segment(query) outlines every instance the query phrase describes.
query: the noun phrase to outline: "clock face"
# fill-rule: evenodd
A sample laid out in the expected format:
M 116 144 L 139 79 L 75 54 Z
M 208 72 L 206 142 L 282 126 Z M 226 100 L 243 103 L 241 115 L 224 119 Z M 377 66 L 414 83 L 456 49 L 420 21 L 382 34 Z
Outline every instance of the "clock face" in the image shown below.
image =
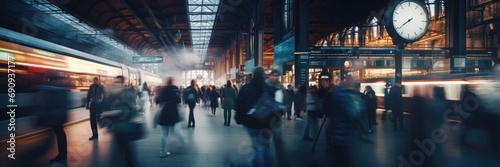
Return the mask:
M 412 1 L 403 1 L 396 5 L 394 10 L 392 20 L 393 26 L 398 35 L 404 39 L 410 41 L 415 41 L 419 39 L 426 33 L 429 22 L 428 14 L 424 6 Z

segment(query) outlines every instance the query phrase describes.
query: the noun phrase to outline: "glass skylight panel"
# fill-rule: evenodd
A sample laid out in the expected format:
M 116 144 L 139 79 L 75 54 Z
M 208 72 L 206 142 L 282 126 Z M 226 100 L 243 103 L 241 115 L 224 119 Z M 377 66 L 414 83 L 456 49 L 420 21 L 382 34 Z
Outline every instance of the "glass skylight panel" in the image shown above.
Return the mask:
M 82 22 L 75 17 L 69 14 L 62 12 L 63 10 L 46 0 L 38 0 L 37 3 L 34 3 L 33 0 L 24 0 L 24 2 L 31 5 L 41 11 L 46 13 L 59 20 L 77 29 L 85 34 L 93 35 L 97 34 L 101 34 L 99 31 L 88 25 Z M 95 38 L 100 40 L 113 46 L 118 49 L 123 51 L 129 54 L 130 56 L 137 55 L 134 51 L 123 45 L 117 41 L 107 36 L 103 35 L 96 35 Z
M 200 56 L 200 61 L 203 61 L 206 55 L 206 54 L 212 33 L 212 29 L 214 28 L 214 23 L 219 5 L 220 0 L 188 0 L 188 4 L 190 24 L 191 31 L 192 43 L 193 51 Z

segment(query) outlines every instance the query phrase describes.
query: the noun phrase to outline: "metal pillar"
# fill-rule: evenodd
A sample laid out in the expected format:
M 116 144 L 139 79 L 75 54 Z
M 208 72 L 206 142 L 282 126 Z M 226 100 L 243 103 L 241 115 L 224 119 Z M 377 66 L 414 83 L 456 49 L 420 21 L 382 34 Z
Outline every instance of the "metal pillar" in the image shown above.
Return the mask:
M 253 33 L 254 41 L 254 61 L 255 66 L 262 66 L 263 64 L 263 55 L 264 33 L 265 9 L 265 5 L 264 0 L 258 0 L 254 9 L 254 35 Z
M 404 49 L 404 44 L 397 44 L 395 52 L 395 83 L 402 83 L 402 55 L 403 57 L 402 53 Z
M 450 49 L 450 73 L 466 73 L 466 68 L 465 64 L 466 60 L 466 0 L 446 0 L 445 3 L 446 15 L 445 13 L 446 21 L 446 39 L 447 45 Z
M 296 33 L 295 36 L 295 85 L 302 84 L 300 85 L 309 86 L 309 37 L 308 39 L 309 31 L 309 0 L 300 0 L 295 2 L 295 6 L 296 18 L 297 20 L 295 26 Z
M 273 5 L 272 8 L 274 20 L 273 31 L 274 44 L 276 45 L 277 43 L 281 42 L 282 38 L 283 38 L 284 26 L 284 21 L 283 17 L 284 9 L 284 1 L 282 0 L 275 1 L 277 0 L 273 1 Z

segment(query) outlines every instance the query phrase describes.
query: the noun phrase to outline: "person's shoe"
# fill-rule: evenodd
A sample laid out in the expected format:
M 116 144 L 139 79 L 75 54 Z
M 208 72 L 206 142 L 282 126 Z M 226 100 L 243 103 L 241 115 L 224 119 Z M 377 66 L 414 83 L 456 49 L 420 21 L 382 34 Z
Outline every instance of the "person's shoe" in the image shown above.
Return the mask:
M 295 121 L 296 120 L 298 121 L 302 121 L 304 120 L 300 117 L 296 117 Z
M 170 155 L 170 152 L 166 152 L 165 154 L 160 154 L 160 158 L 164 158 Z
M 287 117 L 287 120 L 291 120 L 291 118 L 289 117 Z
M 56 158 L 50 160 L 50 163 L 61 161 L 68 159 L 67 158 L 67 156 L 63 156 L 60 155 L 56 156 Z
M 89 138 L 89 140 L 93 140 L 99 138 L 97 136 L 93 136 Z
M 313 141 L 313 139 L 309 137 L 303 137 L 303 140 L 308 141 Z
M 191 128 L 193 126 L 189 125 L 188 124 L 188 128 Z

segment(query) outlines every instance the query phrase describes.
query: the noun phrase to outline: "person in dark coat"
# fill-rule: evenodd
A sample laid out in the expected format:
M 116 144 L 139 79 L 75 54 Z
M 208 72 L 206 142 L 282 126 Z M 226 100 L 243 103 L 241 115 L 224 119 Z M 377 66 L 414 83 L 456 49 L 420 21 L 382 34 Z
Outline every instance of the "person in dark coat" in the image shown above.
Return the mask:
M 170 129 L 174 129 L 174 127 L 180 121 L 179 106 L 181 102 L 180 93 L 178 87 L 173 84 L 173 78 L 168 78 L 167 83 L 167 87 L 161 88 L 160 93 L 155 100 L 156 103 L 163 106 L 158 116 L 157 121 L 160 126 L 161 124 L 162 132 L 160 143 L 161 147 L 160 154 L 160 158 L 163 158 L 171 154 L 167 150 L 167 139 Z M 181 138 L 181 141 L 185 144 L 189 141 L 180 129 L 175 129 L 174 133 Z
M 242 124 L 246 127 L 252 142 L 252 146 L 255 153 L 255 157 L 253 160 L 253 166 L 258 167 L 262 167 L 271 166 L 273 158 L 271 154 L 271 139 L 273 139 L 275 146 L 278 164 L 284 163 L 282 155 L 282 142 L 280 133 L 280 117 L 283 115 L 274 115 L 277 119 L 271 119 L 275 121 L 259 121 L 251 115 L 247 114 L 260 97 L 266 92 L 276 100 L 275 94 L 280 94 L 279 96 L 283 97 L 283 92 L 281 83 L 279 81 L 280 72 L 276 70 L 272 71 L 268 80 L 264 81 L 264 69 L 261 67 L 256 67 L 253 72 L 253 78 L 250 84 L 246 84 L 241 88 L 236 100 L 236 112 L 235 119 L 238 124 Z M 283 103 L 283 98 L 278 98 L 277 102 Z
M 391 88 L 390 93 L 391 104 L 393 116 L 394 130 L 397 131 L 398 129 L 397 124 L 399 121 L 399 128 L 404 131 L 406 131 L 406 129 L 404 127 L 403 114 L 404 106 L 402 94 L 402 87 L 401 83 L 396 83 L 396 85 L 395 86 Z
M 188 127 L 195 127 L 194 110 L 196 103 L 198 103 L 201 97 L 199 92 L 200 92 L 196 82 L 196 80 L 191 80 L 191 84 L 184 90 L 183 95 L 184 100 L 184 104 L 186 104 L 189 106 L 189 110 Z
M 216 108 L 220 107 L 219 106 L 218 99 L 220 96 L 220 95 L 217 91 L 215 85 L 214 87 L 213 85 L 212 90 L 210 94 L 210 98 L 211 104 L 210 103 L 211 110 L 213 115 L 215 115 L 216 111 Z
M 295 93 L 294 94 L 293 86 L 288 84 L 287 89 L 286 91 L 285 89 L 286 95 L 285 103 L 286 107 L 287 120 L 291 120 L 291 115 L 292 113 L 291 108 L 292 110 L 292 105 Z
M 50 73 L 49 76 L 49 83 L 46 85 L 41 85 L 36 87 L 39 91 L 37 94 L 37 108 L 39 108 L 46 114 L 39 115 L 38 120 L 38 124 L 44 126 L 50 126 L 53 130 L 57 138 L 57 146 L 58 154 L 55 158 L 50 160 L 50 163 L 60 161 L 67 160 L 67 141 L 66 134 L 64 130 L 64 125 L 67 121 L 67 115 L 69 100 L 69 90 L 64 87 L 67 85 L 64 85 L 66 78 L 62 75 Z
M 302 121 L 301 112 L 305 110 L 306 106 L 305 101 L 307 90 L 306 86 L 302 85 L 298 85 L 297 88 L 298 89 L 294 96 L 293 102 L 294 104 L 294 115 L 296 116 L 296 120 L 298 120 Z
M 99 82 L 99 78 L 96 76 L 93 80 L 94 83 L 90 86 L 89 90 L 87 93 L 86 109 L 89 109 L 90 115 L 90 121 L 92 132 L 93 135 L 89 138 L 89 140 L 93 140 L 98 138 L 97 121 L 99 117 L 99 115 L 102 111 L 102 106 L 104 101 L 105 91 L 104 93 L 104 88 Z
M 224 110 L 224 125 L 226 126 L 230 126 L 231 114 L 232 110 L 234 109 L 234 105 L 236 100 L 237 94 L 236 90 L 230 85 L 232 85 L 230 80 L 228 80 L 226 85 L 227 86 L 222 89 L 221 90 L 221 99 L 222 107 Z
M 386 120 L 387 119 L 386 117 L 388 110 L 391 110 L 391 105 L 390 107 L 391 102 L 390 97 L 390 91 L 391 85 L 388 83 L 386 83 L 384 90 L 384 106 L 385 110 L 383 112 L 382 116 L 382 120 Z
M 368 112 L 368 118 L 370 126 L 373 125 L 378 125 L 378 123 L 376 121 L 376 116 L 377 102 L 377 98 L 375 93 L 371 86 L 366 86 L 365 89 L 365 95 L 367 98 L 368 102 L 366 108 Z

